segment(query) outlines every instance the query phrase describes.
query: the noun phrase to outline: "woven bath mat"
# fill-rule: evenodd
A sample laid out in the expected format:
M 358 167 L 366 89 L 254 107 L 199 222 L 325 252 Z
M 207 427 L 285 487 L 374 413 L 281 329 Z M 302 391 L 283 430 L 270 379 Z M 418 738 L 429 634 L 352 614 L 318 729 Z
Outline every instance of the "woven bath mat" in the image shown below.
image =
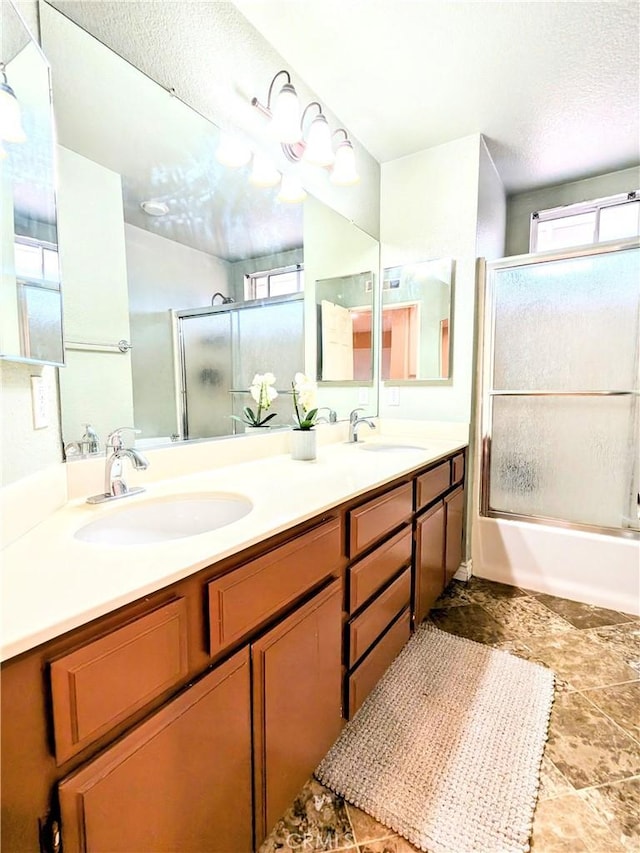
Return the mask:
M 554 675 L 550 670 L 489 647 L 450 635 L 425 622 L 410 640 L 320 764 L 315 774 L 322 783 L 421 849 L 433 853 L 520 853 L 528 850 L 554 688 Z

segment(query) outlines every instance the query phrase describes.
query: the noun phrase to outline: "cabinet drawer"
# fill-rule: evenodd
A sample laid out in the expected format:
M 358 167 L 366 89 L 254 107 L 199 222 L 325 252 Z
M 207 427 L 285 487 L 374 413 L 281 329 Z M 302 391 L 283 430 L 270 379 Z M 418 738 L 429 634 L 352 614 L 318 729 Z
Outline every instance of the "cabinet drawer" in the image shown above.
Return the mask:
M 421 475 L 416 480 L 416 510 L 421 509 L 439 496 L 449 488 L 451 482 L 450 465 L 450 461 L 441 464 Z
M 367 502 L 358 508 L 349 512 L 349 556 L 354 557 L 394 528 L 410 517 L 412 512 L 412 484 L 408 483 L 393 489 L 380 497 Z
M 184 677 L 188 670 L 187 641 L 187 608 L 185 599 L 178 599 L 51 663 L 51 679 L 56 761 L 61 764 L 96 739 Z
M 452 484 L 457 484 L 463 482 L 465 471 L 465 458 L 463 453 L 457 455 L 453 458 L 452 469 Z
M 357 617 L 349 625 L 349 668 L 358 661 L 384 630 L 403 609 L 409 605 L 411 592 L 411 569 L 408 568 Z
M 407 641 L 410 635 L 410 610 L 407 608 L 354 671 L 348 680 L 348 696 L 349 720 L 353 716 Z
M 208 583 L 210 654 L 213 655 L 226 646 L 238 640 L 333 573 L 341 561 L 341 520 L 336 519 L 325 523 L 261 557 Z
M 407 528 L 397 534 L 349 569 L 349 612 L 353 613 L 406 564 L 410 561 L 412 552 L 412 540 L 411 529 Z

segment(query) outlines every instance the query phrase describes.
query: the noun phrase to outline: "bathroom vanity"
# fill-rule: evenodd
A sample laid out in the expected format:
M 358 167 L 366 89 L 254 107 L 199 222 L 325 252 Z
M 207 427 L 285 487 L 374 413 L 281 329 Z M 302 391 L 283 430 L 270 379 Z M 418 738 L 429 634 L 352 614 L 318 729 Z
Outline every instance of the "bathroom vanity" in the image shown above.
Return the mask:
M 237 539 L 222 552 L 211 546 L 210 558 L 194 560 L 188 547 L 130 547 L 129 565 L 176 560 L 184 553 L 182 576 L 162 574 L 152 590 L 137 596 L 133 586 L 95 619 L 77 614 L 74 628 L 61 632 L 59 622 L 23 641 L 24 649 L 7 657 L 2 668 L 2 839 L 7 850 L 84 851 L 255 851 L 371 690 L 461 563 L 466 447 L 440 441 L 438 451 L 369 454 L 345 445 L 324 449 L 316 466 L 275 458 L 262 461 L 264 482 L 288 464 L 293 479 L 281 478 L 291 491 L 298 475 L 312 495 L 299 491 L 297 515 L 272 507 L 272 534 L 262 537 L 262 508 L 235 524 Z M 122 570 L 125 549 L 94 548 L 73 541 L 67 568 L 79 578 L 111 557 L 115 574 Z M 19 540 L 13 560 L 26 556 L 35 531 Z M 77 512 L 85 519 L 85 507 L 65 509 L 60 525 Z M 333 482 L 334 502 L 322 496 Z M 354 460 L 353 474 L 345 470 L 345 460 Z

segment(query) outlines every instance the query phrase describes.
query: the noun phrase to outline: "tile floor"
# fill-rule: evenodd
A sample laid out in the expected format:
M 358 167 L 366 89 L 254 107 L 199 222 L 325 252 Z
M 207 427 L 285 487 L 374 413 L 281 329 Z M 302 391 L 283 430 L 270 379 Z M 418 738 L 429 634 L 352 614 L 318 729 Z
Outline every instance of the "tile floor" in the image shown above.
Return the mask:
M 473 578 L 467 585 L 454 581 L 429 616 L 439 628 L 550 666 L 557 674 L 557 689 L 542 770 L 542 778 L 531 844 L 533 853 L 617 853 L 621 851 L 640 851 L 640 618 Z M 260 853 L 342 851 L 353 853 L 416 853 L 413 846 L 311 779 L 261 848 Z

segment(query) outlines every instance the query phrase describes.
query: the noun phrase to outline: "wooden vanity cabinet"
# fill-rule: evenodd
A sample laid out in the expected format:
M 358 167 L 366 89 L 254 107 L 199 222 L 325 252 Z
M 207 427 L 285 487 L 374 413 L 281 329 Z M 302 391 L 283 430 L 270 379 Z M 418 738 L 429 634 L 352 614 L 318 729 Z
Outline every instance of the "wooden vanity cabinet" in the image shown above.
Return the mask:
M 340 732 L 342 725 L 341 619 L 342 615 L 342 584 L 335 581 L 251 645 L 253 680 L 254 789 L 255 795 L 255 846 L 256 850 L 273 826 L 284 813 Z
M 2 845 L 7 851 L 60 853 L 59 828 L 63 852 L 256 851 L 338 735 L 345 718 L 352 717 L 409 638 L 412 626 L 423 618 L 459 566 L 462 554 L 465 460 L 464 450 L 332 509 L 327 515 L 309 520 L 8 661 L 2 667 Z
M 445 576 L 445 587 L 452 580 L 460 565 L 463 549 L 462 541 L 463 529 L 464 499 L 464 489 L 461 485 L 445 498 L 446 518 Z
M 445 539 L 446 521 L 444 500 L 440 500 L 432 507 L 416 518 L 415 527 L 414 603 L 414 618 L 416 627 L 422 622 L 446 586 L 445 571 Z
M 248 649 L 244 649 L 203 677 L 89 763 L 60 783 L 59 792 L 64 853 L 131 853 L 137 851 L 200 853 L 205 850 L 211 853 L 249 853 L 252 849 L 252 808 L 250 670 Z

